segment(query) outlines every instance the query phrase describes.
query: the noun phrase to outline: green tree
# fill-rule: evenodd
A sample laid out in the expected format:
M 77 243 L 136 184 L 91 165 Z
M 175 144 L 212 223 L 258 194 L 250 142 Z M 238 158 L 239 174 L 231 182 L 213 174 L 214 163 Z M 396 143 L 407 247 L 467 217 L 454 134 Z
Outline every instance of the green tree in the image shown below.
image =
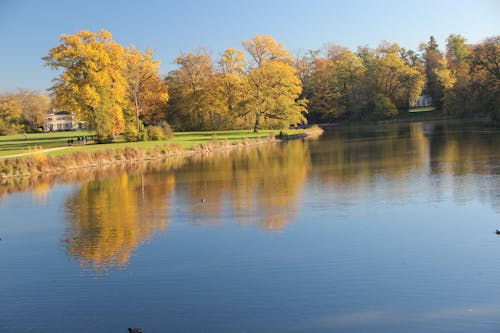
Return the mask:
M 438 45 L 434 37 L 431 35 L 429 42 L 425 45 L 424 50 L 425 71 L 427 80 L 425 91 L 429 94 L 432 99 L 432 104 L 439 108 L 443 108 L 442 107 L 443 92 L 444 88 L 440 81 L 436 72 L 437 72 L 442 65 L 443 59 L 443 55 L 439 50 Z

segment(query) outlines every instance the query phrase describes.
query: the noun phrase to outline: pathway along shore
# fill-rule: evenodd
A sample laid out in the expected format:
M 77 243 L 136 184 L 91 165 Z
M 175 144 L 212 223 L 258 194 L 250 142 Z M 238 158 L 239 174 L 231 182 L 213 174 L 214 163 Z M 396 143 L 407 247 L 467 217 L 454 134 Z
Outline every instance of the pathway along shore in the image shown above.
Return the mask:
M 171 143 L 158 144 L 148 151 L 142 147 L 135 148 L 131 147 L 113 149 L 109 148 L 92 152 L 80 151 L 59 155 L 54 157 L 45 153 L 51 151 L 66 148 L 61 147 L 17 155 L 0 160 L 0 180 L 6 181 L 12 179 L 50 173 L 61 173 L 86 168 L 94 168 L 144 161 L 157 160 L 225 150 L 270 143 L 276 143 L 289 140 L 313 138 L 321 135 L 323 131 L 320 127 L 312 126 L 301 133 L 293 134 L 280 134 L 262 139 L 244 139 L 238 142 L 232 142 L 225 140 L 202 143 L 189 149 L 183 149 L 179 144 Z

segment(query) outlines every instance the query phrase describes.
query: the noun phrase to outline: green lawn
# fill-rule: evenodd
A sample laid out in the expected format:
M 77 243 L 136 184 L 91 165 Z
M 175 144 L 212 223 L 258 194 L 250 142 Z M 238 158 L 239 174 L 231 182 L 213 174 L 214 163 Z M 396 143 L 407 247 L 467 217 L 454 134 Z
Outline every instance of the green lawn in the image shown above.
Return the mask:
M 436 107 L 430 106 L 432 107 L 427 107 L 413 108 L 408 110 L 408 112 L 413 113 L 424 112 L 428 112 L 435 111 L 436 109 Z
M 161 145 L 167 143 L 179 143 L 184 149 L 188 149 L 195 145 L 206 142 L 217 140 L 241 141 L 246 138 L 253 139 L 253 138 L 266 137 L 271 133 L 277 133 L 280 131 L 272 130 L 262 130 L 255 134 L 250 130 L 233 130 L 231 131 L 184 132 L 175 133 L 173 138 L 162 141 L 132 142 L 124 142 L 124 140 L 119 138 L 115 142 L 107 144 L 97 144 L 77 145 L 77 137 L 90 136 L 94 134 L 90 132 L 78 131 L 26 134 L 26 137 L 22 134 L 6 136 L 0 136 L 0 158 L 12 155 L 28 153 L 36 149 L 41 149 L 62 148 L 49 153 L 52 155 L 58 155 L 75 151 L 90 151 L 121 148 L 128 147 L 143 147 L 149 149 L 157 145 Z M 73 139 L 75 143 L 72 147 L 67 144 L 68 139 Z

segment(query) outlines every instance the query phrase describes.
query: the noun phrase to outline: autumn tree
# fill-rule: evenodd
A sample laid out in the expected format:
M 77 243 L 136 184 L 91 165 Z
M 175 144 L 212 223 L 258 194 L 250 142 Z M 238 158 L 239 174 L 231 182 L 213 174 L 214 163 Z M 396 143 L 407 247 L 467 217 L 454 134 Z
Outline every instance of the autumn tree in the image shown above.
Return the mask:
M 428 93 L 432 100 L 433 105 L 439 108 L 442 108 L 443 90 L 444 88 L 440 81 L 436 72 L 440 69 L 443 61 L 443 56 L 438 47 L 438 45 L 434 37 L 432 35 L 429 41 L 423 48 L 424 53 L 423 56 L 425 63 L 425 67 L 426 79 L 427 79 L 425 91 Z
M 296 70 L 292 65 L 293 61 L 291 56 L 281 43 L 276 42 L 271 36 L 257 36 L 249 40 L 242 42 L 244 47 L 250 55 L 252 61 L 249 66 L 248 77 L 248 89 L 246 92 L 245 114 L 253 114 L 254 120 L 253 129 L 256 133 L 262 122 L 266 126 L 282 126 L 290 124 L 299 123 L 305 121 L 303 114 L 306 110 L 304 100 L 297 100 L 300 95 L 302 90 L 302 86 Z
M 17 133 L 22 130 L 21 118 L 22 114 L 22 110 L 19 104 L 16 100 L 13 94 L 7 93 L 0 95 L 0 135 L 8 135 Z
M 24 131 L 31 132 L 36 132 L 39 128 L 43 126 L 44 116 L 50 110 L 51 102 L 48 95 L 28 89 L 21 88 L 15 93 L 5 93 L 0 96 L 0 134 L 12 134 Z
M 293 64 L 293 59 L 289 52 L 285 49 L 282 43 L 279 43 L 270 36 L 262 35 L 257 35 L 251 39 L 243 41 L 242 45 L 245 49 L 250 54 L 253 61 L 254 62 L 253 67 L 260 67 L 264 63 L 268 61 L 273 60 L 280 61 L 289 64 Z
M 375 93 L 387 97 L 396 108 L 407 108 L 415 103 L 421 93 L 425 83 L 425 79 L 423 74 L 418 67 L 412 65 L 412 63 L 407 63 L 402 56 L 401 48 L 396 44 L 390 44 L 386 45 L 381 45 L 376 51 L 376 62 L 374 67 L 374 71 L 370 73 L 375 85 Z M 386 113 L 392 116 L 394 113 Z
M 131 105 L 134 111 L 135 128 L 138 133 L 141 129 L 141 118 L 148 124 L 159 122 L 162 117 L 161 113 L 164 111 L 168 98 L 168 94 L 166 85 L 161 77 L 159 72 L 160 66 L 160 62 L 153 59 L 153 50 L 146 50 L 144 53 L 133 47 L 125 49 L 125 75 L 127 82 L 127 94 Z
M 380 47 L 374 50 L 367 47 L 359 47 L 357 54 L 344 47 L 336 45 L 329 45 L 324 56 L 315 56 L 312 68 L 305 77 L 304 84 L 304 94 L 309 102 L 309 111 L 316 121 L 332 121 L 346 119 L 379 119 L 396 116 L 398 109 L 404 109 L 414 104 L 420 95 L 425 82 L 424 73 L 424 67 L 421 59 L 414 51 L 401 48 L 396 44 L 383 43 Z
M 244 52 L 233 48 L 229 48 L 223 53 L 218 62 L 215 73 L 213 84 L 213 91 L 216 95 L 214 97 L 214 102 L 217 106 L 217 113 L 220 121 L 219 128 L 236 128 L 241 126 L 242 122 L 240 116 L 242 112 L 241 108 L 244 102 L 244 92 L 248 83 L 246 75 L 246 65 Z
M 193 52 L 189 52 L 181 55 L 176 58 L 176 63 L 179 67 L 178 69 L 170 72 L 166 79 L 167 84 L 170 94 L 169 117 L 174 124 L 179 128 L 186 129 L 206 129 L 209 119 L 208 115 L 211 110 L 209 86 L 214 73 L 211 56 L 205 49 L 200 48 Z
M 445 113 L 455 115 L 461 117 L 469 117 L 478 111 L 476 107 L 477 103 L 477 91 L 473 83 L 474 79 L 471 70 L 471 46 L 466 44 L 465 38 L 460 35 L 452 34 L 447 38 L 445 59 L 441 63 L 441 67 L 435 71 L 440 81 L 444 88 L 443 109 Z
M 15 95 L 21 108 L 22 116 L 24 122 L 26 126 L 27 131 L 36 132 L 39 128 L 43 127 L 44 119 L 44 115 L 50 111 L 51 103 L 50 97 L 48 95 L 35 91 L 28 89 L 19 89 L 17 94 Z
M 63 70 L 61 74 L 54 80 L 54 84 L 51 89 L 56 106 L 74 111 L 83 120 L 87 121 L 91 128 L 95 130 L 99 141 L 109 140 L 124 131 L 124 109 L 128 107 L 127 92 L 128 84 L 124 69 L 126 64 L 124 48 L 114 41 L 108 31 L 102 30 L 97 33 L 86 31 L 81 31 L 73 35 L 64 35 L 60 36 L 61 44 L 51 49 L 44 59 L 48 67 Z
M 312 59 L 312 68 L 309 72 L 304 81 L 304 88 L 305 96 L 308 100 L 309 114 L 314 120 L 326 122 L 349 117 L 353 117 L 357 111 L 357 107 L 360 103 L 359 85 L 364 72 L 363 64 L 358 56 L 346 48 L 336 45 L 329 45 L 326 51 L 326 56 L 320 58 L 316 52 Z

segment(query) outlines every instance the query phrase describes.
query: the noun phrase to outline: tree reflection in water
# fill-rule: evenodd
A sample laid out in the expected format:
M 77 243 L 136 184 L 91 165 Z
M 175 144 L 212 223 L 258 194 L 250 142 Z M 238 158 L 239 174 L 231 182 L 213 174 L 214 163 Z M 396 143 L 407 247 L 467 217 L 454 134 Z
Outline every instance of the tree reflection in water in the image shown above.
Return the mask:
M 0 200 L 4 194 L 30 189 L 35 199 L 43 201 L 57 182 L 79 183 L 65 202 L 67 221 L 64 243 L 68 253 L 79 260 L 83 266 L 98 270 L 125 266 L 139 245 L 152 239 L 155 234 L 164 232 L 174 219 L 195 224 L 208 224 L 235 223 L 239 225 L 255 225 L 267 230 L 281 230 L 294 221 L 305 200 L 301 196 L 313 187 L 334 204 L 348 204 L 382 194 L 385 201 L 393 203 L 410 198 L 415 193 L 436 202 L 448 192 L 457 200 L 466 200 L 479 196 L 482 201 L 489 200 L 494 207 L 500 207 L 500 185 L 495 178 L 482 176 L 500 174 L 500 136 L 497 131 L 479 126 L 467 126 L 442 122 L 399 124 L 346 129 L 336 128 L 317 141 L 293 141 L 221 152 L 205 156 L 199 155 L 173 162 L 162 162 L 155 165 L 132 165 L 112 169 L 61 175 L 56 179 L 50 176 L 20 180 L 0 187 Z M 307 198 L 310 203 L 315 199 Z
M 66 200 L 66 210 L 69 223 L 66 235 L 65 242 L 69 255 L 76 257 L 80 260 L 81 264 L 96 269 L 105 269 L 111 266 L 122 266 L 126 264 L 137 246 L 152 238 L 155 233 L 163 232 L 169 224 L 169 204 L 175 185 L 175 179 L 173 174 L 165 174 L 163 182 L 157 182 L 155 173 L 143 174 L 130 176 L 125 171 L 117 176 L 98 181 L 93 181 L 85 183 Z

